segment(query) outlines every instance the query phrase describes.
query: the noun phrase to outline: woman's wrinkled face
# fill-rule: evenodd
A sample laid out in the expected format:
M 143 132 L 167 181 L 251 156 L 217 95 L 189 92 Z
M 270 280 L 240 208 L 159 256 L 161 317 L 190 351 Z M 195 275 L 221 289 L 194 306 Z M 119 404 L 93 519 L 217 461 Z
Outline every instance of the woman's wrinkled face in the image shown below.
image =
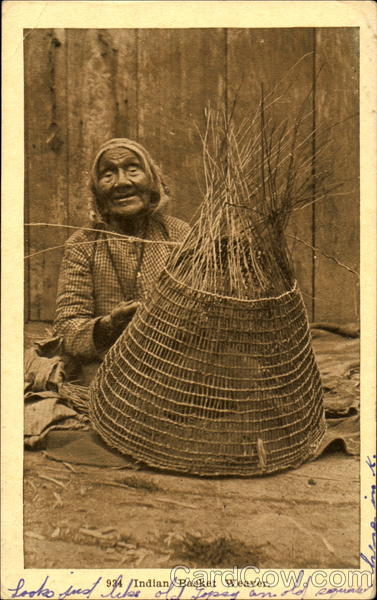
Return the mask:
M 133 152 L 125 148 L 116 148 L 104 152 L 99 161 L 98 166 L 97 194 L 98 198 L 102 205 L 105 212 L 113 218 L 131 218 L 137 215 L 138 216 L 148 211 L 151 200 L 151 183 L 138 156 Z

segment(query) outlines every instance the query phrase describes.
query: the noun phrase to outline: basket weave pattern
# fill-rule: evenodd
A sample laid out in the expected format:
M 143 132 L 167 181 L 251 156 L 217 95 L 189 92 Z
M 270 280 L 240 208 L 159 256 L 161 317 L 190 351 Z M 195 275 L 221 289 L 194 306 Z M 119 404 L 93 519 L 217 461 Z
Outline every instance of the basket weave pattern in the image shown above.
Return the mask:
M 306 310 L 295 280 L 294 270 L 284 233 L 291 211 L 314 201 L 329 190 L 322 188 L 328 172 L 319 168 L 318 158 L 313 169 L 313 131 L 307 133 L 305 104 L 290 123 L 283 122 L 275 126 L 273 117 L 274 97 L 265 97 L 262 87 L 260 104 L 254 116 L 237 126 L 230 116 L 209 112 L 203 143 L 203 159 L 206 190 L 198 219 L 183 244 L 174 250 L 150 295 L 106 357 L 92 388 L 91 417 L 93 425 L 109 445 L 151 466 L 205 476 L 218 475 L 258 475 L 297 466 L 312 456 L 325 430 L 320 377 L 312 350 Z
M 98 432 L 111 446 L 152 466 L 206 476 L 215 475 L 255 475 L 297 466 L 312 455 L 324 432 L 321 383 L 311 346 L 307 318 L 301 295 L 297 287 L 279 297 L 247 301 L 199 292 L 179 282 L 165 270 L 162 274 L 149 302 L 140 308 L 130 325 L 105 358 L 92 390 L 91 419 Z

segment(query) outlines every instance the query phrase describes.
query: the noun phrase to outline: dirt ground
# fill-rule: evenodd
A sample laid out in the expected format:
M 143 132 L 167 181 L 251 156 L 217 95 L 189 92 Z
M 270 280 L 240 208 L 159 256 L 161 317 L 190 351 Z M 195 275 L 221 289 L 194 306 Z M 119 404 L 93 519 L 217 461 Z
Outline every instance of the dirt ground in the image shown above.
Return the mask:
M 164 474 L 145 470 L 118 470 L 65 464 L 49 460 L 39 451 L 26 451 L 25 457 L 24 502 L 25 568 L 168 568 L 180 563 L 192 567 L 207 566 L 226 567 L 251 565 L 260 567 L 321 568 L 357 567 L 359 563 L 359 469 L 358 460 L 338 452 L 330 452 L 296 470 L 261 478 L 214 480 Z
M 169 568 L 181 563 L 191 567 L 228 567 L 251 565 L 263 568 L 350 568 L 359 566 L 359 458 L 350 456 L 332 447 L 315 461 L 307 463 L 296 470 L 258 478 L 240 479 L 236 478 L 210 479 L 166 474 L 151 470 L 120 469 L 73 465 L 48 459 L 42 451 L 26 451 L 24 462 L 24 543 L 26 568 Z M 37 326 L 28 327 L 26 343 L 35 336 Z

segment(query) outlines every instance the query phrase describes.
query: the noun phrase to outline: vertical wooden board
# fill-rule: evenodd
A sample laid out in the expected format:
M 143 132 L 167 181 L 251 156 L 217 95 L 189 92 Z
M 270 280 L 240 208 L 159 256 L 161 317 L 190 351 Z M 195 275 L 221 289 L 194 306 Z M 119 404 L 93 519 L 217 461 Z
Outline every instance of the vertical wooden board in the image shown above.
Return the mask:
M 198 130 L 203 133 L 205 121 L 204 111 L 209 101 L 214 108 L 224 103 L 225 94 L 225 31 L 220 29 L 151 29 L 138 31 L 138 103 L 139 125 L 138 138 L 148 149 L 167 177 L 167 182 L 173 197 L 172 214 L 191 222 L 202 199 L 202 146 Z
M 29 131 L 29 120 L 28 118 L 30 113 L 28 101 L 28 96 L 26 93 L 26 84 L 24 90 L 24 208 L 23 213 L 24 219 L 24 223 L 30 223 L 29 212 L 29 204 L 28 181 L 29 174 L 28 171 L 28 153 L 30 144 Z M 30 282 L 30 261 L 27 259 L 24 260 L 24 323 L 28 322 L 30 319 L 30 300 L 29 296 Z M 27 72 L 26 51 L 26 42 L 32 30 L 24 29 L 23 34 L 24 43 L 23 52 L 23 61 L 25 77 Z M 28 227 L 24 227 L 24 257 L 30 253 L 30 230 Z
M 33 222 L 65 223 L 67 219 L 67 154 L 66 131 L 67 127 L 66 94 L 66 49 L 65 34 L 64 30 L 40 29 L 31 30 L 25 40 L 25 86 L 27 134 L 26 139 L 27 202 L 29 207 L 28 219 Z M 30 289 L 30 318 L 36 320 L 49 320 L 53 318 L 56 293 L 56 274 L 62 251 L 52 250 L 29 259 Z M 31 227 L 29 235 L 29 252 L 33 253 L 58 245 L 64 241 L 64 232 L 56 228 L 37 228 Z
M 273 109 L 274 120 L 278 123 L 287 118 L 292 118 L 309 93 L 306 108 L 307 117 L 302 133 L 302 137 L 312 126 L 313 97 L 310 93 L 313 82 L 313 30 L 309 28 L 275 29 L 228 29 L 227 57 L 228 104 L 230 108 L 236 99 L 234 112 L 236 120 L 242 117 L 254 115 L 261 97 L 261 83 L 265 94 L 270 94 L 276 88 L 274 95 L 278 97 Z M 296 275 L 307 306 L 309 317 L 312 318 L 313 257 L 311 249 L 288 237 L 293 255 Z M 308 207 L 293 213 L 288 231 L 291 235 L 300 237 L 312 245 L 312 208 Z
M 67 89 L 69 117 L 68 123 L 69 141 L 69 221 L 71 225 L 78 226 L 88 222 L 89 178 L 91 163 L 100 144 L 113 137 L 135 137 L 137 128 L 136 97 L 136 60 L 135 31 L 126 29 L 98 30 L 75 30 L 67 30 L 68 44 L 68 74 Z
M 137 50 L 136 46 L 137 32 L 133 29 L 114 29 L 110 31 L 112 42 L 112 49 L 115 54 L 115 62 L 113 80 L 113 84 L 115 100 L 115 125 L 114 136 L 135 139 L 138 131 L 137 116 Z
M 358 28 L 324 28 L 316 30 L 316 62 L 318 68 L 323 67 L 318 79 L 316 93 L 316 119 L 318 128 L 327 128 L 338 122 L 339 124 L 331 129 L 331 137 L 332 143 L 327 156 L 334 165 L 333 183 L 343 182 L 339 195 L 325 198 L 315 206 L 316 225 L 315 232 L 315 244 L 320 250 L 357 271 L 359 267 L 359 193 L 358 178 L 359 174 L 358 113 L 359 101 Z M 315 287 L 316 303 L 315 320 L 320 321 L 350 322 L 358 320 L 358 277 L 317 252 L 315 275 Z

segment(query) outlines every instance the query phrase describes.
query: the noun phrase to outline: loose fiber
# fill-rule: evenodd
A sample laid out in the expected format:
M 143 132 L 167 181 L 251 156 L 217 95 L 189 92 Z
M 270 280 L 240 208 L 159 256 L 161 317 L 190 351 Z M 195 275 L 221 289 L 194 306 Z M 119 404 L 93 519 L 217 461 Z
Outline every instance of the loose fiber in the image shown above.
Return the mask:
M 91 389 L 90 416 L 94 427 L 109 445 L 151 466 L 205 476 L 224 475 L 251 476 L 298 466 L 313 455 L 324 433 L 321 381 L 312 348 L 306 310 L 298 288 L 283 231 L 291 211 L 316 199 L 316 194 L 323 194 L 326 177 L 320 169 L 312 170 L 312 132 L 299 135 L 307 116 L 302 108 L 292 124 L 274 125 L 269 112 L 272 101 L 266 101 L 262 92 L 260 105 L 254 116 L 236 128 L 232 119 L 210 110 L 207 115 L 207 129 L 202 141 L 206 190 L 199 218 L 184 243 L 174 250 L 155 287 L 126 330 L 106 355 Z

